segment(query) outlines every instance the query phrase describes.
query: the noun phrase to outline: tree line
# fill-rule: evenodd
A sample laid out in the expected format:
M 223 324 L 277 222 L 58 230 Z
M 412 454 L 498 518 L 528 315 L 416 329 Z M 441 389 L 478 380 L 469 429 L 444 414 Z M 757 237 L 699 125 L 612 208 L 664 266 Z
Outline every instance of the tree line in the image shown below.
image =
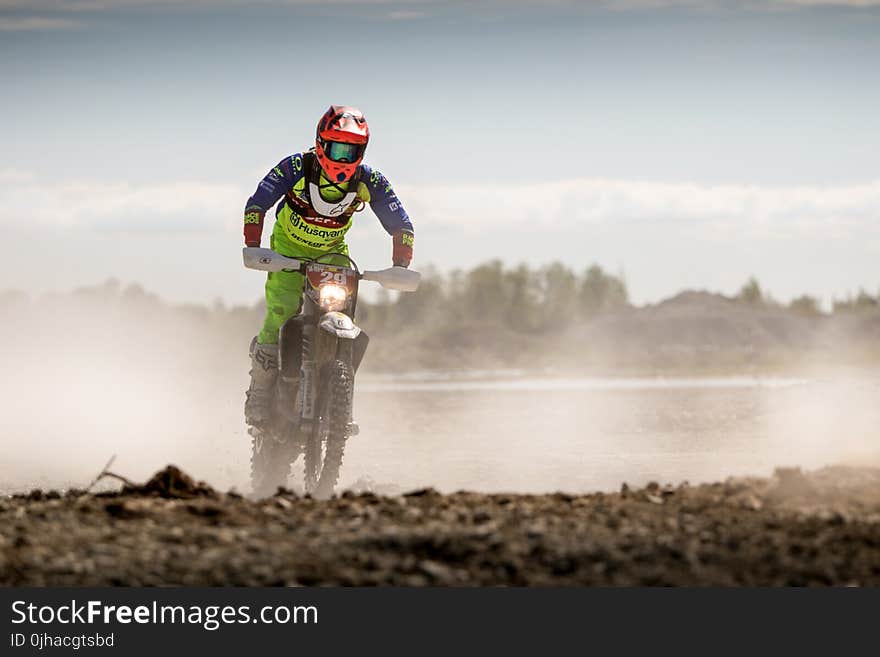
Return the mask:
M 380 291 L 378 301 L 359 304 L 358 315 L 367 325 L 374 327 L 438 327 L 480 323 L 505 326 L 518 332 L 539 334 L 551 330 L 561 316 L 589 319 L 601 313 L 620 309 L 629 306 L 629 297 L 624 277 L 607 274 L 596 264 L 579 273 L 558 262 L 534 269 L 524 264 L 506 269 L 500 260 L 493 260 L 467 271 L 457 270 L 445 275 L 431 269 L 424 273 L 418 292 L 396 296 Z
M 631 307 L 625 277 L 608 273 L 595 263 L 579 272 L 559 262 L 535 268 L 523 264 L 506 268 L 499 259 L 468 269 L 443 274 L 429 267 L 425 272 L 418 292 L 394 295 L 380 288 L 377 297 L 371 301 L 361 300 L 358 305 L 358 320 L 368 328 L 406 329 L 416 327 L 445 328 L 477 323 L 507 327 L 517 332 L 539 334 L 552 331 L 562 317 L 586 320 Z M 266 307 L 262 299 L 253 306 L 227 306 L 218 299 L 211 305 L 188 304 L 171 306 L 137 284 L 122 285 L 113 278 L 103 284 L 62 293 L 48 293 L 42 301 L 55 304 L 68 302 L 117 303 L 151 312 L 187 314 L 205 321 L 216 321 L 223 317 L 235 317 L 237 323 L 244 325 L 258 323 Z M 818 298 L 805 293 L 786 304 L 778 303 L 752 276 L 731 300 L 743 304 L 784 309 L 805 316 L 826 315 Z M 861 288 L 858 293 L 832 300 L 830 315 L 880 310 L 880 292 L 875 296 Z M 15 290 L 0 290 L 0 311 L 16 313 L 31 304 L 30 294 Z
M 835 315 L 840 314 L 869 311 L 880 308 L 880 291 L 876 297 L 861 288 L 856 295 L 851 294 L 842 299 L 832 298 L 832 305 L 831 314 Z M 758 281 L 752 276 L 743 287 L 735 298 L 739 301 L 752 305 L 783 307 L 762 289 Z M 825 314 L 822 309 L 820 300 L 813 296 L 805 294 L 791 300 L 787 305 L 788 309 L 798 314 L 817 317 Z

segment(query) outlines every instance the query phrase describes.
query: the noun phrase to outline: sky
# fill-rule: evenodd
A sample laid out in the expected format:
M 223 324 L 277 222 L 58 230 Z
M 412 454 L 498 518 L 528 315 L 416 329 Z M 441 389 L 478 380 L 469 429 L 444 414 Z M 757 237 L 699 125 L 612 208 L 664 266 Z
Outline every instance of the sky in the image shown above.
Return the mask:
M 386 173 L 415 223 L 415 267 L 450 271 L 493 259 L 539 266 L 558 260 L 580 271 L 594 263 L 625 276 L 634 302 L 649 304 L 688 288 L 733 293 L 752 275 L 781 302 L 807 292 L 829 302 L 863 288 L 877 294 L 880 280 L 880 0 L 742 2 L 638 0 L 619 2 L 457 2 L 374 0 L 286 1 L 0 0 L 0 221 L 7 246 L 0 264 L 0 287 L 41 292 L 97 284 L 111 277 L 136 282 L 172 301 L 252 303 L 262 294 L 263 275 L 242 269 L 241 209 L 263 175 L 283 157 L 311 146 L 317 120 L 329 104 L 354 104 L 366 112 L 372 135 L 365 161 Z M 369 210 L 357 216 L 348 244 L 362 268 L 389 265 L 391 242 Z

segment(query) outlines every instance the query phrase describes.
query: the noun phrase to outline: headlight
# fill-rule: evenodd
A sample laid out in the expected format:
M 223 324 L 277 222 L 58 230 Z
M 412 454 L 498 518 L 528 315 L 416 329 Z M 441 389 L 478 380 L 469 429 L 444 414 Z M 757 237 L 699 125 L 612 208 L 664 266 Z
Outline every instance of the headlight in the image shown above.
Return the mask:
M 344 306 L 348 296 L 348 292 L 346 288 L 342 286 L 334 284 L 325 284 L 320 287 L 319 294 L 319 301 L 322 308 L 329 311 L 337 310 Z

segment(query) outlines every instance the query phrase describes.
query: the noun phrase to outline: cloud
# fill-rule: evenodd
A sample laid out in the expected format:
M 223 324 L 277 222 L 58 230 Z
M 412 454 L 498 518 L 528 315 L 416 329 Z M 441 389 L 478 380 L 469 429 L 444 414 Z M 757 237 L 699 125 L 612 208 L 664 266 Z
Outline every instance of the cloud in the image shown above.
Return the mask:
M 396 10 L 390 12 L 387 17 L 393 20 L 398 20 L 402 21 L 407 20 L 413 20 L 428 17 L 427 13 L 423 11 L 407 10 Z
M 190 9 L 194 8 L 207 10 L 230 7 L 277 6 L 319 5 L 332 4 L 337 5 L 399 7 L 409 10 L 414 4 L 423 5 L 441 0 L 0 0 L 0 11 L 63 12 L 86 12 L 141 8 L 176 9 Z
M 880 237 L 880 180 L 858 185 L 769 187 L 749 185 L 705 185 L 594 178 L 510 187 L 502 186 L 441 186 L 400 188 L 400 194 L 414 214 L 426 222 L 444 222 L 468 231 L 495 231 L 504 226 L 529 225 L 546 229 L 571 226 L 651 223 L 702 231 L 706 239 L 718 240 L 744 238 L 764 240 L 779 240 L 797 237 L 823 240 L 867 230 Z
M 95 11 L 130 8 L 154 5 L 167 7 L 184 3 L 171 0 L 0 0 L 0 10 L 9 10 L 39 12 L 57 11 L 62 12 Z M 211 3 L 194 0 L 186 4 L 206 6 L 222 4 L 217 2 Z M 227 4 L 237 4 L 236 0 L 230 0 Z
M 604 0 L 600 6 L 612 10 L 646 10 L 669 9 L 728 9 L 751 10 L 817 7 L 838 8 L 865 8 L 880 7 L 880 0 L 728 0 Z
M 46 185 L 42 177 L 33 173 L 0 169 L 0 225 L 19 228 L 25 225 L 37 227 L 85 231 L 96 230 L 123 233 L 164 232 L 196 232 L 238 229 L 242 209 L 248 195 L 243 189 L 230 185 L 183 181 L 178 183 L 135 185 L 130 183 L 70 182 Z
M 2 168 L 0 171 L 0 194 L 5 186 L 32 182 L 35 180 L 35 176 L 32 172 L 26 171 L 22 171 L 10 168 Z
M 356 7 L 377 7 L 382 9 L 389 18 L 396 20 L 420 18 L 429 15 L 423 9 L 434 7 L 447 11 L 451 8 L 467 13 L 482 11 L 536 10 L 542 13 L 551 13 L 558 10 L 587 9 L 623 10 L 694 9 L 709 9 L 713 8 L 755 10 L 774 8 L 830 7 L 849 8 L 867 8 L 880 7 L 880 0 L 600 0 L 588 3 L 578 0 L 484 0 L 480 2 L 450 2 L 446 0 L 256 0 L 147 0 L 0 0 L 0 11 L 22 11 L 31 13 L 50 12 L 68 13 L 73 12 L 94 12 L 143 8 L 158 10 L 191 9 L 213 10 L 219 8 L 265 6 L 319 6 L 329 4 Z
M 10 17 L 0 16 L 0 32 L 54 30 L 78 29 L 84 25 L 81 21 L 63 18 L 49 17 Z
M 831 240 L 873 235 L 880 249 L 880 181 L 853 185 L 772 187 L 752 185 L 718 185 L 587 178 L 528 185 L 456 185 L 398 186 L 398 190 L 411 215 L 425 226 L 446 226 L 467 234 L 492 235 L 505 228 L 547 230 L 593 227 L 645 226 L 686 230 L 695 237 L 709 241 L 740 240 L 778 241 L 789 239 Z M 7 169 L 0 171 L 0 225 L 16 225 L 23 220 L 45 227 L 126 232 L 238 230 L 241 211 L 251 190 L 232 184 L 186 181 L 170 184 L 71 181 L 46 186 L 38 174 Z
M 435 262 L 443 268 L 469 267 L 492 258 L 538 265 L 557 259 L 579 269 L 594 261 L 613 271 L 624 267 L 636 302 L 656 300 L 683 288 L 704 288 L 733 292 L 752 274 L 783 300 L 809 291 L 827 300 L 863 286 L 876 290 L 880 249 L 880 181 L 852 185 L 771 187 L 754 185 L 713 185 L 591 178 L 527 185 L 399 185 L 397 189 L 416 226 L 418 263 Z M 58 181 L 44 174 L 0 168 L 0 226 L 12 244 L 39 245 L 60 265 L 33 276 L 28 262 L 14 249 L 0 266 L 5 285 L 72 285 L 125 271 L 169 295 L 181 295 L 181 276 L 190 269 L 191 248 L 226 249 L 240 242 L 242 209 L 252 188 L 234 183 L 193 181 L 142 184 L 122 181 Z M 390 245 L 369 210 L 356 220 L 350 242 L 360 263 L 369 266 L 386 261 Z M 234 259 L 217 267 L 217 275 L 242 283 L 243 294 L 253 294 Z M 200 273 L 185 279 L 193 295 L 212 296 L 220 293 Z M 155 268 L 155 250 L 162 249 L 163 267 Z M 263 239 L 266 244 L 272 221 L 269 217 Z
M 861 8 L 880 7 L 880 0 L 772 0 L 767 4 L 776 5 L 826 7 L 842 7 Z

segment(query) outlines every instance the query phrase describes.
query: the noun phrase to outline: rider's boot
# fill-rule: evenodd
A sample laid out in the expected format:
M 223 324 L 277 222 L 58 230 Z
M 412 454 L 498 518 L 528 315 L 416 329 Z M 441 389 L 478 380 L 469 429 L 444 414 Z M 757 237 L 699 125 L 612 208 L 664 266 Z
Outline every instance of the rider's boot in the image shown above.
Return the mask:
M 251 342 L 249 351 L 252 363 L 250 372 L 251 378 L 250 388 L 246 391 L 245 416 L 246 422 L 250 425 L 256 427 L 263 427 L 270 421 L 275 391 L 275 387 L 278 374 L 278 344 L 259 344 L 256 337 Z

